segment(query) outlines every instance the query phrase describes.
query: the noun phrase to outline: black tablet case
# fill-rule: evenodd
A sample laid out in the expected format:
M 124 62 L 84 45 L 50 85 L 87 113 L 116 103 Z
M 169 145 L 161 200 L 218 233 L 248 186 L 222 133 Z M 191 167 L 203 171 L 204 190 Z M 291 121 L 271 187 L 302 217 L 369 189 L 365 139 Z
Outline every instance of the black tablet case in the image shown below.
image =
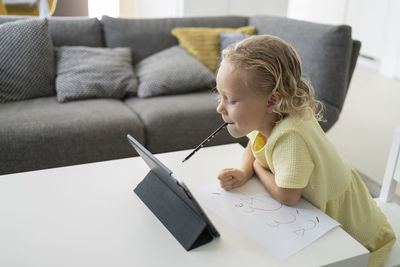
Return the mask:
M 207 224 L 203 218 L 181 198 L 184 197 L 177 194 L 157 176 L 158 175 L 151 170 L 133 191 L 138 195 L 138 196 L 153 213 L 163 224 L 181 245 L 188 251 L 194 248 L 198 247 L 211 241 L 213 237 L 207 228 Z

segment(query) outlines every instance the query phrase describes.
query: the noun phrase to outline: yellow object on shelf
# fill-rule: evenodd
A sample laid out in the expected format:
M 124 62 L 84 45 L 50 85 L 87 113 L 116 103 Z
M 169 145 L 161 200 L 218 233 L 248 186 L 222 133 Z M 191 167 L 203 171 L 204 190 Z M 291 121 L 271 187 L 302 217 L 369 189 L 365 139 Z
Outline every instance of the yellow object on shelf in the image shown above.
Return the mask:
M 3 3 L 2 4 L 2 0 L 0 0 L 0 15 L 6 15 L 7 14 L 6 9 Z
M 39 16 L 39 5 L 37 4 L 28 4 L 30 3 L 24 4 L 4 4 L 2 0 L 0 0 L 0 14 L 3 15 L 10 15 L 31 16 Z M 57 0 L 47 0 L 48 2 L 49 10 L 49 14 L 47 15 L 51 16 L 54 12 L 56 6 Z

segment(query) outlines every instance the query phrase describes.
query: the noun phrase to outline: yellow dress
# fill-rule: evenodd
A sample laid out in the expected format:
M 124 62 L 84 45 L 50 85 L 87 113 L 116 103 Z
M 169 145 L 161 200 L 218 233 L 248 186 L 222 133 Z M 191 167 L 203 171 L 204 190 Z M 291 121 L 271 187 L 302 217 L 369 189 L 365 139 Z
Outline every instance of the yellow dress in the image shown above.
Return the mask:
M 368 266 L 382 266 L 387 258 L 396 238 L 391 227 L 388 223 L 385 216 L 378 207 L 370 195 L 367 188 L 353 168 L 340 156 L 330 142 L 314 117 L 310 113 L 307 119 L 288 117 L 284 119 L 275 126 L 267 139 L 255 130 L 248 135 L 251 142 L 252 151 L 256 159 L 267 169 L 275 175 L 275 182 L 279 187 L 288 188 L 303 188 L 302 197 L 310 202 L 342 225 L 343 229 L 370 251 L 370 256 Z

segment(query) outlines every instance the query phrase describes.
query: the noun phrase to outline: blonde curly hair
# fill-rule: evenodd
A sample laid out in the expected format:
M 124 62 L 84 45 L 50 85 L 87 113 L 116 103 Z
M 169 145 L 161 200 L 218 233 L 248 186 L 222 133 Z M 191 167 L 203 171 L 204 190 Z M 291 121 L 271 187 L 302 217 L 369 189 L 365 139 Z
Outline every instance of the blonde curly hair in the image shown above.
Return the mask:
M 300 59 L 293 47 L 283 40 L 277 37 L 269 35 L 257 35 L 245 39 L 238 43 L 228 46 L 222 53 L 222 60 L 227 60 L 240 69 L 247 71 L 251 74 L 252 79 L 244 81 L 249 88 L 253 88 L 262 94 L 267 95 L 273 92 L 278 92 L 281 98 L 275 110 L 279 115 L 281 119 L 289 115 L 298 115 L 304 117 L 310 109 L 317 120 L 322 121 L 323 103 L 315 99 L 314 88 L 307 81 L 302 78 L 302 71 Z

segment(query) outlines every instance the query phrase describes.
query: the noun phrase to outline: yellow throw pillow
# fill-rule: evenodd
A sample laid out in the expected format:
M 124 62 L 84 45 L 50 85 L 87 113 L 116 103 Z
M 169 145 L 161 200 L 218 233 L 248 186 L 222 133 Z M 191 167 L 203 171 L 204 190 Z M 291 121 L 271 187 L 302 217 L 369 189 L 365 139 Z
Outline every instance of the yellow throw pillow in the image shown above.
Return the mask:
M 255 34 L 255 26 L 247 26 L 234 29 L 235 28 L 215 28 L 193 27 L 178 27 L 173 29 L 172 32 L 173 35 L 178 38 L 179 44 L 195 57 L 209 69 L 213 72 L 216 72 L 218 66 L 220 49 L 220 33 L 224 32 L 228 33 L 235 32 L 251 35 Z

